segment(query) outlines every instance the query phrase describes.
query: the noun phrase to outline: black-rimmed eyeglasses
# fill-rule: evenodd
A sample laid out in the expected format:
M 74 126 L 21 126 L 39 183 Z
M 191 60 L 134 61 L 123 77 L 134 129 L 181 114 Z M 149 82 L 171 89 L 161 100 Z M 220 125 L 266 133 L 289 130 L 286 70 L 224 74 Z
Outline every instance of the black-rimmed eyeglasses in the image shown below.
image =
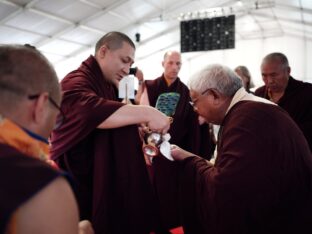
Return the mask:
M 189 101 L 189 103 L 192 107 L 196 109 L 196 103 L 198 100 L 198 96 L 195 100 L 191 101 Z M 208 91 L 214 89 L 212 88 L 207 88 L 207 89 L 200 93 L 200 95 L 203 95 L 208 92 Z
M 48 99 L 53 106 L 59 111 L 59 113 L 56 124 L 55 123 L 54 129 L 56 129 L 61 126 L 65 119 L 65 115 L 60 106 L 49 96 L 48 95 Z M 35 94 L 37 95 L 30 95 L 29 94 L 28 99 L 33 100 L 39 98 L 40 94 Z

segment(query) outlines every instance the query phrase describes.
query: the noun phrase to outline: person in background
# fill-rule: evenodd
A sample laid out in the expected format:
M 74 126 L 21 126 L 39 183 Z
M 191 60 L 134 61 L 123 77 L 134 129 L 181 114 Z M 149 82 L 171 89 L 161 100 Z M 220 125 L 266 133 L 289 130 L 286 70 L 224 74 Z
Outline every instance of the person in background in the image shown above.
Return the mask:
M 250 89 L 254 87 L 250 73 L 247 67 L 245 66 L 237 66 L 234 70 L 242 80 L 243 81 L 243 85 L 247 92 L 250 93 L 251 93 L 251 91 Z
M 144 83 L 145 88 L 141 97 L 141 104 L 148 105 L 155 107 L 159 102 L 161 95 L 172 93 L 179 96 L 175 111 L 172 116 L 173 121 L 169 132 L 171 136 L 170 143 L 178 145 L 196 154 L 204 151 L 207 155 L 201 154 L 209 160 L 212 155 L 211 151 L 212 142 L 207 140 L 209 135 L 209 127 L 207 123 L 203 123 L 199 125 L 198 115 L 193 111 L 192 107 L 189 103 L 189 90 L 186 85 L 182 82 L 178 76 L 182 65 L 181 54 L 176 51 L 167 51 L 164 55 L 162 65 L 164 69 L 163 74 L 159 77 L 153 80 L 146 80 Z M 177 197 L 178 191 L 179 163 L 169 161 L 165 157 L 154 157 L 151 168 L 154 186 L 158 197 L 163 225 L 163 228 L 167 230 L 179 226 L 181 222 L 179 218 L 179 210 Z M 203 138 L 207 141 L 202 141 Z M 167 104 L 173 104 L 169 102 Z
M 241 80 L 234 71 L 222 65 L 215 64 L 207 66 L 190 79 L 190 94 L 194 108 L 200 116 L 204 117 L 207 122 L 220 125 L 216 160 L 214 165 L 204 159 L 199 157 L 176 146 L 172 146 L 171 155 L 176 160 L 180 160 L 183 168 L 182 188 L 180 192 L 184 197 L 181 201 L 181 210 L 184 223 L 184 233 L 208 233 L 206 234 L 227 233 L 239 234 L 274 233 L 283 234 L 312 233 L 312 158 L 307 141 L 297 125 L 282 108 L 267 100 L 250 94 L 243 88 Z
M 262 61 L 261 68 L 262 79 L 263 79 L 265 85 L 259 88 L 255 91 L 255 95 L 266 98 L 277 104 L 288 112 L 288 113 L 297 124 L 304 134 L 309 144 L 311 152 L 312 150 L 312 84 L 297 80 L 290 75 L 291 71 L 287 57 L 281 53 L 272 53 L 265 56 Z
M 45 57 L 33 47 L 18 45 L 0 45 L 0 52 L 0 233 L 13 234 L 39 233 L 80 234 L 92 234 L 93 230 L 89 221 L 83 221 L 78 224 L 79 217 L 77 205 L 71 188 L 63 172 L 54 167 L 48 157 L 48 143 L 47 139 L 55 124 L 56 117 L 60 110 L 61 95 L 57 77 L 53 68 Z
M 77 196 L 82 219 L 91 219 L 96 233 L 148 233 L 156 228 L 157 222 L 155 195 L 149 179 L 142 150 L 142 143 L 138 131 L 138 124 L 143 124 L 152 131 L 164 134 L 168 131 L 170 124 L 169 118 L 159 111 L 149 106 L 131 105 L 121 103 L 118 99 L 118 84 L 123 77 L 129 74 L 129 70 L 134 61 L 135 51 L 135 45 L 127 35 L 119 32 L 109 32 L 99 39 L 95 47 L 95 54 L 83 61 L 79 68 L 71 72 L 62 80 L 61 85 L 63 93 L 63 98 L 61 106 L 66 116 L 61 127 L 54 130 L 51 137 L 51 156 L 61 168 L 69 172 L 74 178 L 78 185 Z M 62 119 L 59 114 L 58 119 Z
M 141 70 L 137 67 L 131 67 L 129 71 L 129 75 L 133 75 L 137 80 L 138 82 L 138 86 L 136 90 L 135 89 L 135 94 L 134 99 L 124 100 L 126 99 L 120 99 L 120 100 L 122 103 L 138 105 L 140 104 L 140 99 L 144 89 L 144 84 L 143 86 L 144 80 L 144 76 L 142 70 Z

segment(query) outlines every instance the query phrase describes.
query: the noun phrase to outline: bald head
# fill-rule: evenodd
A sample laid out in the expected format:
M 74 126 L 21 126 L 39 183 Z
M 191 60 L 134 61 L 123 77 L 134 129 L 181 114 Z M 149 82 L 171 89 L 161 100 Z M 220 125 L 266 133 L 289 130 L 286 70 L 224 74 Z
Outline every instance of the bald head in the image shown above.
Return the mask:
M 167 51 L 164 55 L 164 62 L 168 57 L 172 56 L 172 55 L 181 57 L 181 53 L 177 51 Z
M 34 47 L 18 45 L 4 45 L 0 47 L 0 109 L 1 113 L 13 110 L 22 98 L 29 95 L 35 95 L 44 92 L 48 92 L 51 97 L 57 101 L 60 101 L 60 91 L 57 76 L 54 69 L 45 57 L 37 50 Z
M 175 81 L 178 76 L 180 70 L 182 65 L 181 56 L 181 55 L 179 52 L 175 51 L 169 51 L 164 54 L 164 59 L 162 63 L 162 64 L 164 68 L 164 76 L 168 84 L 170 84 Z

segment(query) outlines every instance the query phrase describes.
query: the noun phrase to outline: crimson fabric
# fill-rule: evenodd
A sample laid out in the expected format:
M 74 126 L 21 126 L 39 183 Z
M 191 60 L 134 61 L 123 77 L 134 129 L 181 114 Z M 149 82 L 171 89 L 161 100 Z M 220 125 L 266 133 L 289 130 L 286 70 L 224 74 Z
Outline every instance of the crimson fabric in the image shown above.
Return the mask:
M 294 233 L 312 233 L 312 208 L 311 204 L 312 190 L 312 157 L 307 143 L 302 133 L 287 113 L 277 106 L 249 101 L 241 101 L 232 107 L 221 125 L 218 147 L 218 154 L 214 165 L 203 159 L 195 156 L 188 158 L 182 162 L 183 170 L 181 177 L 182 188 L 181 211 L 185 233 L 234 234 L 254 234 L 273 233 L 277 234 Z
M 289 81 L 284 94 L 277 104 L 287 111 L 288 113 L 298 125 L 303 132 L 309 144 L 312 153 L 312 84 L 304 82 L 297 80 L 290 76 Z M 255 91 L 255 95 L 268 99 L 269 99 L 268 93 L 266 87 L 267 86 L 262 86 Z
M 114 129 L 97 129 L 96 127 L 123 105 L 117 101 L 117 91 L 112 84 L 105 81 L 99 66 L 94 57 L 90 56 L 78 69 L 68 74 L 61 83 L 63 92 L 62 110 L 65 112 L 66 118 L 64 123 L 60 128 L 53 131 L 51 140 L 52 146 L 51 155 L 58 165 L 72 174 L 78 186 L 77 195 L 82 219 L 91 219 L 96 233 L 148 233 L 155 227 L 155 198 L 145 165 L 141 147 L 142 143 L 139 136 L 137 126 L 133 125 Z
M 170 143 L 175 144 L 183 148 L 196 154 L 200 152 L 201 145 L 200 132 L 200 127 L 198 123 L 198 117 L 189 103 L 190 99 L 189 94 L 189 90 L 186 85 L 181 82 L 179 78 L 178 78 L 168 87 L 163 75 L 154 80 L 149 80 L 145 81 L 146 87 L 147 88 L 149 101 L 151 106 L 155 107 L 159 95 L 168 92 L 176 92 L 180 94 L 180 98 L 177 106 L 169 132 L 171 136 Z M 161 212 L 161 217 L 163 228 L 168 229 L 175 227 L 180 226 L 178 200 L 178 186 L 179 164 L 168 160 L 163 157 L 154 157 L 152 167 L 154 175 L 153 180 L 154 185 L 157 195 Z M 209 147 L 209 141 L 202 145 L 205 148 Z M 205 134 L 210 134 L 207 130 Z M 209 137 L 204 136 L 205 140 Z M 203 149 L 203 151 L 209 151 Z
M 61 174 L 55 170 L 46 163 L 23 154 L 11 147 L 0 143 L 0 233 L 4 233 L 7 225 L 11 217 L 16 210 L 40 191 Z

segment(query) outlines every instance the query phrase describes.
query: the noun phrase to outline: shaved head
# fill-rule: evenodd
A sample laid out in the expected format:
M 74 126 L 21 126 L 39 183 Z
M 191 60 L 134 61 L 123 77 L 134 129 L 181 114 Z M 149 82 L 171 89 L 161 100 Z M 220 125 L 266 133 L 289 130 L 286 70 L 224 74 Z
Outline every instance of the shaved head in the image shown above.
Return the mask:
M 14 110 L 14 109 L 21 99 L 28 95 L 35 95 L 44 92 L 48 92 L 51 97 L 58 101 L 61 99 L 60 94 L 60 90 L 56 73 L 49 61 L 37 50 L 33 47 L 20 45 L 2 45 L 0 48 L 0 109 L 1 113 L 7 111 Z
M 275 53 L 271 53 L 265 56 L 262 61 L 263 64 L 277 61 L 278 62 L 284 67 L 282 68 L 287 68 L 289 67 L 289 63 L 287 58 L 284 54 L 277 52 L 273 52 Z
M 178 56 L 181 57 L 181 53 L 177 51 L 168 51 L 164 54 L 164 58 L 162 59 L 166 60 L 167 57 L 173 55 L 173 54 Z
M 169 51 L 164 54 L 164 59 L 162 63 L 162 65 L 164 69 L 164 76 L 168 85 L 175 81 L 178 77 L 178 75 L 182 65 L 181 57 L 181 53 L 176 51 Z
M 118 49 L 122 47 L 123 42 L 127 43 L 132 47 L 135 49 L 135 45 L 131 39 L 126 35 L 120 32 L 114 31 L 106 34 L 101 38 L 100 38 L 96 44 L 95 48 L 95 52 L 96 54 L 101 47 L 101 46 L 105 45 L 112 50 L 114 50 Z

